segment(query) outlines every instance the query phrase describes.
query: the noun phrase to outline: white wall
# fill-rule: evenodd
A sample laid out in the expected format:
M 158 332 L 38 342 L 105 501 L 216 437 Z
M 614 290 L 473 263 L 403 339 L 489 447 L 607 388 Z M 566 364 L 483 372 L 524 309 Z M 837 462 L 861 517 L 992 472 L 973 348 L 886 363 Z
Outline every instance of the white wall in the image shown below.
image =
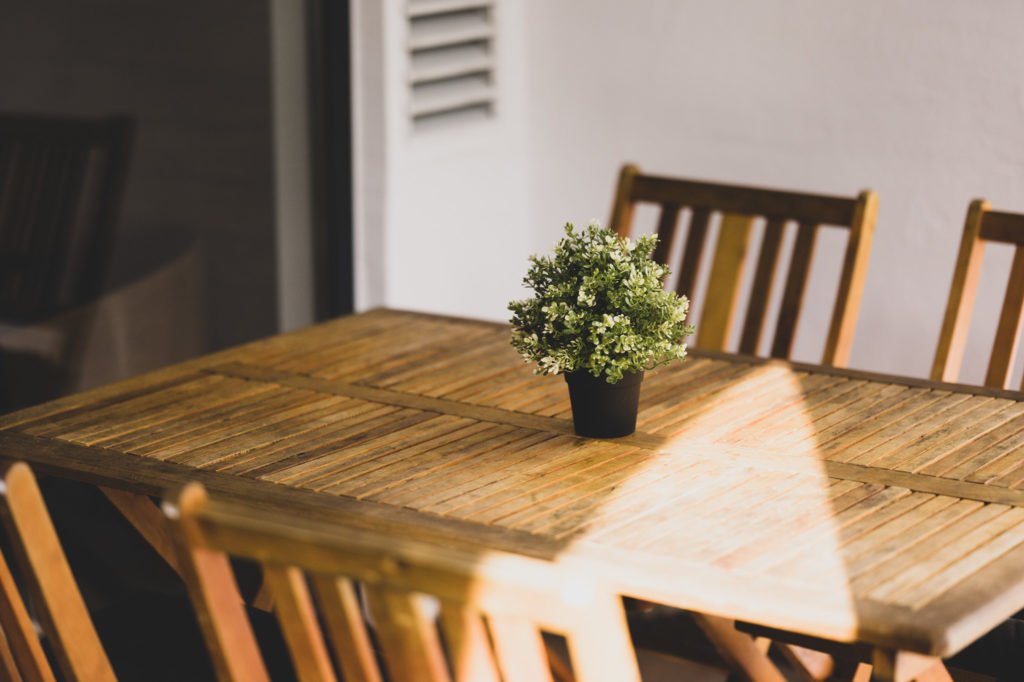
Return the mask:
M 972 197 L 985 196 L 999 209 L 1024 211 L 1024 41 L 1020 41 L 1024 4 L 1007 0 L 977 3 L 936 0 L 847 2 L 812 0 L 723 2 L 675 0 L 537 0 L 529 4 L 532 144 L 530 174 L 538 248 L 548 248 L 565 220 L 607 216 L 617 165 L 630 159 L 651 172 L 849 195 L 867 186 L 881 194 L 879 223 L 851 365 L 880 371 L 924 375 L 929 372 L 967 204 Z M 1008 256 L 992 247 L 964 370 L 966 380 L 981 381 L 1004 285 Z M 804 320 L 797 342 L 797 357 L 816 360 L 823 337 L 838 259 L 824 258 L 814 272 L 811 316 Z M 823 252 L 840 244 L 819 244 Z
M 361 285 L 360 302 L 503 319 L 506 300 L 519 295 L 526 253 L 550 248 L 565 221 L 607 217 L 617 168 L 628 159 L 655 173 L 848 195 L 870 186 L 882 197 L 878 229 L 851 365 L 883 371 L 925 376 L 930 366 L 967 204 L 975 196 L 987 196 L 998 209 L 1024 211 L 1024 42 L 1018 40 L 1024 5 L 1009 0 L 969 3 L 940 0 L 840 2 L 836 0 L 749 0 L 731 3 L 679 0 L 500 0 L 499 117 L 470 129 L 413 133 L 405 121 L 402 2 L 383 2 L 384 92 L 383 170 L 375 192 L 357 192 L 357 203 L 369 201 L 378 214 L 357 224 L 357 243 L 380 242 L 361 258 L 361 267 L 382 276 L 376 286 Z M 824 238 L 795 355 L 802 359 L 817 360 L 837 277 L 841 238 Z M 981 381 L 1010 257 L 992 248 L 981 290 L 963 378 Z

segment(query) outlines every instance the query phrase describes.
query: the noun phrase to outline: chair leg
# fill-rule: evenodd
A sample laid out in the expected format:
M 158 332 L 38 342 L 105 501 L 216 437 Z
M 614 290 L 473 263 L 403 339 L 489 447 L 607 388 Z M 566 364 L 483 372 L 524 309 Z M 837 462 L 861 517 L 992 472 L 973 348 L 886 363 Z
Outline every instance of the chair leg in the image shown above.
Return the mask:
M 8 680 L 10 682 L 22 682 L 22 678 L 16 664 L 12 650 L 5 634 L 0 629 L 0 679 Z
M 807 682 L 826 682 L 836 671 L 836 665 L 833 657 L 826 653 L 793 644 L 777 642 L 774 644 L 792 666 L 797 675 Z
M 839 677 L 840 682 L 847 680 L 850 682 L 871 682 L 872 670 L 872 666 L 866 663 L 860 662 L 851 664 L 847 677 Z
M 931 668 L 916 677 L 916 682 L 954 682 L 953 678 L 944 664 L 939 661 Z
M 99 486 L 100 491 L 176 573 L 181 574 L 181 567 L 167 521 L 159 507 L 147 496 L 106 487 Z M 268 612 L 273 611 L 273 598 L 265 581 L 252 601 L 252 607 Z
M 874 651 L 871 682 L 954 682 L 944 663 L 938 658 L 905 652 L 883 650 L 879 649 Z
M 100 491 L 153 548 L 170 567 L 180 576 L 181 568 L 169 525 L 162 511 L 152 500 L 143 495 L 106 487 L 99 486 Z
M 732 670 L 742 680 L 749 682 L 786 682 L 784 677 L 768 656 L 764 641 L 759 643 L 752 637 L 735 629 L 735 622 L 730 619 L 695 613 L 695 620 Z
M 550 669 L 554 682 L 575 682 L 575 678 L 572 669 L 561 653 L 551 646 L 550 642 L 545 641 L 544 645 L 548 659 Z

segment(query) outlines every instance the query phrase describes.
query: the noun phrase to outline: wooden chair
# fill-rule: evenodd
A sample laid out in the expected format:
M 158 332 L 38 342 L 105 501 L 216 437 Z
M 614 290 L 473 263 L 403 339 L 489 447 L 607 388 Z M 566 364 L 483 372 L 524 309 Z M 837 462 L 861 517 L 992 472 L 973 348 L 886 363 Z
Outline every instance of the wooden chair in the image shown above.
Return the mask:
M 99 682 L 115 680 L 114 672 L 84 604 L 31 470 L 25 463 L 17 463 L 7 468 L 0 480 L 0 513 L 24 583 L 23 587 L 35 607 L 38 619 L 60 674 L 56 676 L 45 654 L 9 564 L 0 551 L 0 626 L 3 636 L 0 652 L 0 672 L 8 679 L 41 682 L 59 679 Z
M 689 216 L 688 232 L 678 271 L 677 291 L 693 299 L 708 232 L 714 214 L 721 213 L 720 229 L 694 346 L 701 348 L 726 351 L 734 321 L 754 223 L 760 217 L 766 221 L 738 349 L 743 354 L 757 354 L 765 326 L 767 310 L 787 224 L 795 223 L 797 232 L 770 351 L 771 357 L 786 358 L 790 356 L 811 267 L 816 238 L 820 227 L 827 225 L 848 229 L 849 235 L 836 299 L 822 360 L 825 365 L 844 366 L 848 360 L 866 274 L 877 209 L 877 196 L 866 189 L 854 199 L 752 188 L 646 175 L 633 165 L 626 165 L 621 169 L 609 226 L 621 236 L 630 235 L 635 205 L 641 202 L 661 206 L 657 229 L 659 241 L 654 258 L 667 265 L 682 212 L 686 208 Z
M 972 310 L 981 273 L 986 242 L 1010 244 L 1016 247 L 984 385 L 997 388 L 1009 389 L 1024 309 L 1024 215 L 993 211 L 987 201 L 977 198 L 969 205 L 946 309 L 930 378 L 936 381 L 957 382 L 964 353 Z M 997 628 L 982 641 L 953 661 L 958 674 L 965 674 L 976 669 L 980 659 L 990 668 L 1013 670 L 1012 664 L 1004 661 L 1008 652 L 1021 651 L 1021 644 L 1010 634 L 1020 630 L 1020 624 L 1011 627 Z M 786 654 L 802 656 L 807 660 L 816 659 L 815 664 L 820 670 L 830 671 L 832 663 L 821 651 L 830 649 L 848 654 L 838 644 L 817 642 L 809 648 L 791 646 L 783 650 Z M 777 641 L 792 639 L 792 635 L 744 625 L 745 630 L 756 635 L 769 636 Z M 825 679 L 828 674 L 808 675 L 809 679 Z M 1022 621 L 1023 612 L 1007 622 Z M 974 655 L 973 649 L 984 651 L 984 655 Z
M 50 316 L 94 298 L 100 292 L 123 187 L 133 126 L 128 118 L 68 120 L 16 115 L 0 115 L 0 240 L 0 316 L 8 320 L 31 322 Z
M 1008 243 L 1016 247 L 1010 275 L 984 383 L 988 387 L 1009 388 L 1021 329 L 1022 313 L 1024 309 L 1024 215 L 993 211 L 987 201 L 979 199 L 970 202 L 946 310 L 931 374 L 932 380 L 953 382 L 957 381 L 964 353 L 973 305 L 980 276 L 986 242 Z
M 577 571 L 569 571 L 545 561 L 497 553 L 478 554 L 430 545 L 413 539 L 380 535 L 308 519 L 284 518 L 261 511 L 209 500 L 201 485 L 191 484 L 165 509 L 177 526 L 190 593 L 221 681 L 257 682 L 269 678 L 235 586 L 228 555 L 261 561 L 298 678 L 304 682 L 337 680 L 337 669 L 349 681 L 535 681 L 552 679 L 540 630 L 565 634 L 576 678 L 581 682 L 637 680 L 639 676 L 619 597 Z M 365 595 L 375 628 L 367 628 L 358 589 Z M 372 642 L 375 636 L 386 672 L 382 670 Z M 439 604 L 439 618 L 431 610 L 431 604 Z
M 34 325 L 53 321 L 59 341 L 54 370 L 48 378 L 54 389 L 39 398 L 54 397 L 73 384 L 90 322 L 89 315 L 68 315 L 96 298 L 102 290 L 124 183 L 133 132 L 133 122 L 123 117 L 73 120 L 21 115 L 0 114 L 0 322 L 17 325 Z M 40 370 L 47 369 L 27 353 L 7 357 L 9 366 L 17 358 L 24 365 Z
M 997 388 L 1009 389 L 1024 309 L 1024 215 L 993 211 L 987 201 L 977 198 L 969 205 L 945 314 L 930 378 L 936 381 L 957 382 L 963 359 L 973 305 L 981 272 L 986 242 L 1011 244 L 1016 247 L 984 385 Z M 1019 676 L 1019 662 L 1024 656 L 1019 635 L 1024 619 L 1023 611 L 953 659 L 950 666 L 957 674 L 956 679 L 996 679 L 992 675 Z M 823 680 L 829 677 L 833 663 L 822 651 L 830 650 L 851 659 L 850 652 L 833 643 L 816 642 L 809 647 L 789 646 L 782 649 L 811 680 Z M 749 626 L 744 628 L 753 634 L 772 637 L 778 641 L 792 639 L 792 635 Z M 937 667 L 931 671 L 934 680 L 948 680 L 949 673 Z M 823 671 L 820 675 L 806 674 L 811 667 Z M 802 657 L 803 661 L 793 660 L 793 656 Z
M 688 214 L 688 229 L 679 264 L 672 268 L 677 272 L 676 291 L 693 299 L 713 217 L 720 213 L 721 220 L 694 346 L 705 349 L 726 351 L 735 319 L 755 221 L 763 219 L 765 224 L 737 350 L 741 353 L 757 355 L 765 329 L 769 305 L 787 225 L 795 223 L 796 234 L 769 353 L 771 357 L 790 358 L 819 228 L 826 225 L 847 229 L 849 234 L 838 290 L 822 358 L 823 365 L 844 366 L 849 358 L 866 273 L 877 212 L 877 195 L 865 189 L 855 198 L 824 196 L 696 181 L 643 174 L 637 166 L 629 164 L 621 168 L 609 227 L 621 236 L 629 236 L 633 229 L 634 210 L 637 204 L 653 204 L 661 208 L 656 231 L 660 239 L 653 258 L 668 265 L 683 212 Z M 782 679 L 763 651 L 768 639 L 756 643 L 745 634 L 734 632 L 732 623 L 695 615 L 695 621 L 727 664 L 752 679 Z M 690 657 L 707 655 L 691 642 L 680 642 L 667 653 Z M 787 656 L 811 657 L 816 653 L 779 642 Z M 639 644 L 647 648 L 645 634 L 639 634 Z M 679 617 L 662 616 L 666 623 Z

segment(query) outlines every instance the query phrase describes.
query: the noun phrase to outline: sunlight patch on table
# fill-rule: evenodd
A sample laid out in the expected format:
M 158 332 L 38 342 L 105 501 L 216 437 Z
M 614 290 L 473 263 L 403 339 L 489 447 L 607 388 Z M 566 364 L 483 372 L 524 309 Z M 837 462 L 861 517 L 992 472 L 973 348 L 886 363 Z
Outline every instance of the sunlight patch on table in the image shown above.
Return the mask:
M 657 454 L 631 469 L 628 477 L 574 537 L 574 544 L 583 554 L 598 548 L 629 563 L 627 556 L 664 557 L 666 570 L 688 565 L 672 595 L 661 595 L 698 611 L 702 604 L 733 604 L 737 612 L 717 614 L 797 627 L 802 623 L 828 622 L 836 636 L 852 637 L 856 633 L 857 617 L 841 546 L 843 534 L 836 519 L 835 501 L 848 493 L 852 483 L 829 478 L 814 448 L 793 454 L 771 444 L 814 437 L 814 414 L 806 408 L 807 376 L 776 365 L 734 383 L 696 407 L 676 436 L 666 437 Z M 774 592 L 775 614 L 750 612 L 741 596 L 749 590 Z M 747 435 L 762 429 L 764 445 L 747 438 L 730 438 L 739 423 Z M 813 557 L 814 572 L 799 571 L 803 562 Z M 770 399 L 764 397 L 766 372 L 771 374 Z M 736 594 L 717 594 L 710 601 L 708 591 L 734 590 Z

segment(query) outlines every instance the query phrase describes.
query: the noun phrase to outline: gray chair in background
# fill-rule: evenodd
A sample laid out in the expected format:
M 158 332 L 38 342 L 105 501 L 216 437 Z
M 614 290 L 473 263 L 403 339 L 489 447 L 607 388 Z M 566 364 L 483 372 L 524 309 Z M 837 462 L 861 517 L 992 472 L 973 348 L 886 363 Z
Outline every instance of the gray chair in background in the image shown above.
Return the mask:
M 22 326 L 52 327 L 54 340 L 49 358 L 17 347 L 0 350 L 0 410 L 21 407 L 60 395 L 73 387 L 91 320 L 90 313 L 72 314 L 100 295 L 103 288 L 125 181 L 135 126 L 127 117 L 84 119 L 62 119 L 0 113 L 0 324 L 7 328 Z

